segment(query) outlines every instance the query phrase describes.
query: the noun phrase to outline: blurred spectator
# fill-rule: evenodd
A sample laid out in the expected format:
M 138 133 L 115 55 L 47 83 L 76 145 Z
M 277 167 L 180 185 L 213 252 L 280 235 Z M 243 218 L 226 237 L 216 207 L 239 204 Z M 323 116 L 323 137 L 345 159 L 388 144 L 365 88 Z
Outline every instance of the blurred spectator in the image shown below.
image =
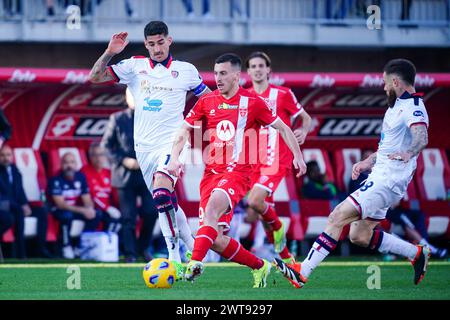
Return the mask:
M 245 13 L 241 8 L 239 0 L 230 0 L 230 12 L 231 17 L 243 18 L 247 18 L 248 17 L 248 13 L 246 9 Z M 248 10 L 248 7 L 247 8 Z
M 112 165 L 111 169 L 112 173 L 112 186 L 118 189 L 120 210 L 122 214 L 121 225 L 121 242 L 127 263 L 136 261 L 138 254 L 136 235 L 137 201 L 139 196 L 142 201 L 140 213 L 143 220 L 142 227 L 140 233 L 140 246 L 139 251 L 144 253 L 145 259 L 151 260 L 150 248 L 153 230 L 158 214 L 151 194 L 147 188 L 138 164 L 134 148 L 133 130 L 134 114 L 134 104 L 132 95 L 127 88 L 126 95 L 129 108 L 123 111 L 117 112 L 111 115 L 109 121 L 108 126 L 103 136 L 101 144 L 108 152 Z
M 11 147 L 4 145 L 0 150 L 0 196 L 5 207 L 0 209 L 0 235 L 14 224 L 14 235 L 15 241 L 14 245 L 13 256 L 22 259 L 26 259 L 26 253 L 24 229 L 25 217 L 32 216 L 37 217 L 37 244 L 39 256 L 46 257 L 51 257 L 46 248 L 47 218 L 47 211 L 42 207 L 35 207 L 32 209 L 29 204 L 23 186 L 22 175 L 16 166 L 13 162 L 13 153 Z
M 52 0 L 46 0 L 46 4 L 47 14 L 49 16 L 54 16 L 55 14 L 55 10 L 54 1 Z
M 0 106 L 0 148 L 1 148 L 4 142 L 8 140 L 11 136 L 11 133 L 12 129 L 10 124 L 3 111 Z
M 79 237 L 70 238 L 70 233 L 73 220 L 84 220 L 84 231 L 95 231 L 101 219 L 101 212 L 94 209 L 94 204 L 91 197 L 85 175 L 76 170 L 76 161 L 75 156 L 71 153 L 65 153 L 61 160 L 61 172 L 56 176 L 51 178 L 48 185 L 50 198 L 53 204 L 52 212 L 55 218 L 60 222 L 62 231 L 63 257 L 68 259 L 72 259 L 79 255 Z
M 351 8 L 353 5 L 353 0 L 326 0 L 325 10 L 325 14 L 327 19 L 345 19 L 348 12 Z
M 124 0 L 125 8 L 126 13 L 128 17 L 136 17 L 136 15 L 134 9 L 132 5 L 131 0 Z
M 92 15 L 94 8 L 94 6 L 96 6 L 100 5 L 103 0 L 60 0 L 61 3 L 62 1 L 62 5 L 65 9 L 66 8 L 71 5 L 76 5 L 80 7 L 80 12 L 82 16 L 91 15 Z
M 352 193 L 361 187 L 367 179 L 370 173 L 370 171 L 366 171 L 360 173 L 359 177 L 355 180 L 350 179 L 349 183 L 349 187 L 348 189 L 350 194 Z M 366 159 L 372 154 L 376 151 L 373 150 L 367 149 L 362 151 L 361 157 L 361 161 L 362 161 Z
M 3 10 L 5 14 L 6 17 L 13 17 L 22 13 L 22 1 L 20 0 L 3 0 Z
M 403 20 L 410 20 L 410 11 L 412 3 L 412 0 L 403 0 L 401 1 L 402 5 L 401 15 L 400 19 Z
M 307 169 L 306 173 L 305 182 L 302 188 L 302 194 L 305 199 L 312 199 L 335 200 L 341 198 L 335 185 L 330 182 L 326 181 L 326 176 L 320 172 L 320 168 L 317 162 L 313 160 L 307 163 Z
M 188 17 L 191 18 L 195 18 L 195 14 L 194 12 L 192 0 L 182 0 L 183 3 L 186 9 Z M 202 0 L 202 14 L 204 18 L 211 18 L 210 9 L 210 1 L 208 0 Z
M 81 171 L 86 177 L 88 185 L 96 210 L 102 211 L 102 218 L 104 230 L 117 233 L 120 229 L 120 221 L 121 213 L 117 208 L 111 205 L 113 194 L 113 190 L 111 186 L 111 171 L 105 167 L 106 163 L 106 155 L 104 150 L 98 142 L 93 142 L 88 150 L 89 160 L 90 164 L 83 167 Z
M 432 245 L 428 242 L 428 238 L 429 238 L 425 222 L 425 215 L 422 211 L 418 210 L 404 209 L 397 203 L 396 205 L 390 208 L 387 212 L 386 218 L 392 223 L 401 226 L 404 232 L 404 236 L 409 240 L 413 242 L 428 246 L 430 248 L 432 256 L 438 258 L 445 258 L 447 255 L 447 249 L 438 248 Z

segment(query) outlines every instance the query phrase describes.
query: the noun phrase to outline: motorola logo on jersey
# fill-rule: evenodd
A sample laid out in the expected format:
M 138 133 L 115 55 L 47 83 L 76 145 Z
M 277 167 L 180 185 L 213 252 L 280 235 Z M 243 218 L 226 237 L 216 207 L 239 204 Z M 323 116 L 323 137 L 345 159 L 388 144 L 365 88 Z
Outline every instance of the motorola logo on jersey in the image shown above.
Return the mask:
M 227 141 L 231 140 L 234 136 L 235 132 L 235 130 L 234 126 L 232 122 L 228 120 L 223 120 L 218 123 L 216 127 L 217 137 L 223 141 Z

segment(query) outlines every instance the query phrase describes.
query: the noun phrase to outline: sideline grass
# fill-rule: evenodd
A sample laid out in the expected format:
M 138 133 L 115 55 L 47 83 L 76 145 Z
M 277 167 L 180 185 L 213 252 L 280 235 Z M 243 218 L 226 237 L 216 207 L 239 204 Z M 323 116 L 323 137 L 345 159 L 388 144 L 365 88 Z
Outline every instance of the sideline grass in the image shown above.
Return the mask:
M 249 269 L 233 264 L 208 264 L 203 275 L 194 283 L 178 282 L 170 289 L 149 289 L 144 285 L 141 273 L 143 264 L 99 264 L 91 263 L 79 264 L 81 272 L 81 290 L 69 290 L 66 283 L 69 276 L 67 269 L 68 264 L 8 264 L 0 265 L 0 299 L 120 299 L 132 299 L 173 300 L 196 299 L 200 300 L 217 299 L 239 300 L 244 299 L 254 300 L 259 299 L 271 300 L 304 299 L 417 299 L 450 299 L 450 263 L 442 261 L 431 262 L 425 280 L 417 287 L 412 283 L 413 271 L 410 263 L 400 262 L 351 261 L 346 262 L 326 262 L 315 271 L 306 287 L 297 291 L 273 268 L 266 289 L 252 289 L 252 277 Z M 371 265 L 379 265 L 381 275 L 381 290 L 369 290 L 366 283 L 369 276 L 366 269 Z

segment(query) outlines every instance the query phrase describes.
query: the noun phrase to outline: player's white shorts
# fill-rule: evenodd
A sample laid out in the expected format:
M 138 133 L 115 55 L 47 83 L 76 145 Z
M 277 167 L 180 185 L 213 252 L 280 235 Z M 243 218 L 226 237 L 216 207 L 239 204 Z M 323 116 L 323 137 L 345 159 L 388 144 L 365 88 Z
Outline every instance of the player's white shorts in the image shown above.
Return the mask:
M 394 181 L 385 176 L 387 175 L 379 175 L 371 173 L 362 187 L 355 191 L 347 198 L 357 209 L 360 214 L 360 219 L 365 219 L 379 221 L 385 219 L 386 213 L 389 208 L 400 201 L 405 195 L 409 181 L 401 180 Z
M 138 162 L 146 184 L 149 190 L 153 192 L 153 180 L 155 172 L 161 172 L 168 176 L 173 182 L 174 186 L 178 178 L 169 173 L 165 168 L 168 164 L 170 160 L 172 145 L 160 149 L 157 151 L 148 152 L 136 151 L 136 157 Z M 184 158 L 188 150 L 188 145 L 186 145 L 181 153 L 179 158 L 180 162 L 184 163 Z

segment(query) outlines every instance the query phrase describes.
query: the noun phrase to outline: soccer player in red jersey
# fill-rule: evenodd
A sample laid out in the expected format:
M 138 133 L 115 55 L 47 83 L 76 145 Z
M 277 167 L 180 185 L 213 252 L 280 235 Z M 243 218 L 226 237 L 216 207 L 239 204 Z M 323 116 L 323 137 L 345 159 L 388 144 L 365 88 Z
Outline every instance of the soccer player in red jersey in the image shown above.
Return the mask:
M 111 205 L 112 195 L 113 190 L 111 184 L 111 171 L 105 167 L 106 157 L 104 149 L 97 142 L 93 142 L 90 146 L 88 152 L 90 164 L 84 166 L 81 171 L 86 177 L 87 183 L 96 209 L 102 211 L 102 220 L 104 224 L 104 230 L 112 232 L 118 232 L 120 228 L 120 220 L 121 214 L 118 209 Z
M 276 251 L 284 262 L 288 264 L 295 263 L 295 257 L 289 253 L 286 245 L 285 228 L 276 213 L 273 204 L 273 194 L 284 177 L 292 171 L 292 155 L 287 145 L 279 136 L 276 130 L 270 127 L 260 129 L 260 146 L 263 157 L 262 162 L 256 166 L 251 178 L 252 189 L 248 197 L 249 206 L 261 216 L 264 222 L 264 226 L 269 242 L 273 243 Z M 246 60 L 247 72 L 251 78 L 253 86 L 249 90 L 264 99 L 275 114 L 289 126 L 299 118 L 302 118 L 302 127 L 294 131 L 298 144 L 303 144 L 311 124 L 311 118 L 298 102 L 292 91 L 288 88 L 274 85 L 269 83 L 271 68 L 271 61 L 268 55 L 262 52 L 253 52 Z
M 258 152 L 256 142 L 258 130 L 261 126 L 271 126 L 278 130 L 294 155 L 293 160 L 294 167 L 299 170 L 297 177 L 305 173 L 306 169 L 302 154 L 293 132 L 282 120 L 273 113 L 263 99 L 239 86 L 241 60 L 236 54 L 224 54 L 216 59 L 214 69 L 215 79 L 218 89 L 201 97 L 187 116 L 183 125 L 176 136 L 167 170 L 172 174 L 179 176 L 182 166 L 179 156 L 193 128 L 199 128 L 204 119 L 209 144 L 205 149 L 204 159 L 206 163 L 204 175 L 200 185 L 200 227 L 196 236 L 191 260 L 186 268 L 185 279 L 192 281 L 203 272 L 203 260 L 208 250 L 212 249 L 228 260 L 253 268 L 254 287 L 265 287 L 271 264 L 267 261 L 259 258 L 248 251 L 238 242 L 224 234 L 229 228 L 234 206 L 243 198 L 250 188 L 250 174 Z

